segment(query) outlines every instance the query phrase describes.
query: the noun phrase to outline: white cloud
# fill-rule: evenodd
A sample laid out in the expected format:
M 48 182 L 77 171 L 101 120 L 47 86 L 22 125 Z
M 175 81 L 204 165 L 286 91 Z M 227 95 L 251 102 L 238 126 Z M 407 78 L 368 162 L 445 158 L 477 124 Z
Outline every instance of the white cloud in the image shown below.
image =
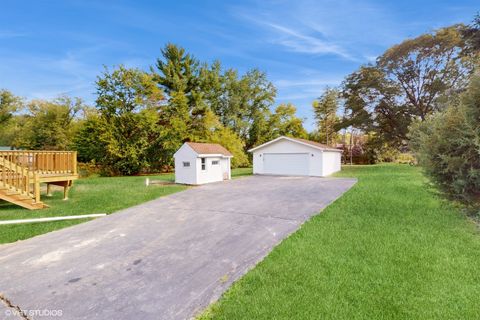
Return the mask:
M 286 47 L 296 52 L 312 54 L 332 54 L 340 56 L 346 59 L 353 60 L 353 59 L 344 49 L 332 42 L 318 38 L 284 26 L 273 23 L 266 22 L 265 25 L 266 25 L 280 33 L 281 38 L 273 41 Z
M 93 85 L 96 77 L 101 70 L 102 66 L 98 64 L 92 63 L 91 58 L 100 50 L 99 46 L 78 48 L 70 50 L 61 54 L 51 55 L 28 54 L 26 53 L 14 55 L 0 54 L 0 58 L 2 62 L 0 66 L 0 73 L 9 79 L 7 88 L 29 99 L 50 99 L 63 94 L 70 95 L 79 96 L 88 101 L 92 101 Z
M 299 0 L 292 2 L 265 0 L 259 0 L 248 6 L 235 6 L 232 11 L 232 15 L 239 19 L 253 23 L 264 31 L 263 37 L 265 41 L 279 45 L 293 52 L 314 55 L 333 55 L 352 62 L 369 62 L 365 57 L 380 54 L 388 47 L 404 39 L 414 28 L 399 20 L 386 3 L 376 2 L 369 0 L 338 0 L 334 1 L 322 0 Z
M 276 86 L 282 88 L 297 87 L 301 87 L 324 86 L 333 86 L 337 85 L 341 83 L 342 79 L 341 78 L 339 79 L 318 79 L 300 80 L 282 79 L 274 81 L 274 82 Z
M 0 39 L 3 39 L 16 38 L 28 36 L 28 33 L 15 31 L 9 30 L 0 30 Z

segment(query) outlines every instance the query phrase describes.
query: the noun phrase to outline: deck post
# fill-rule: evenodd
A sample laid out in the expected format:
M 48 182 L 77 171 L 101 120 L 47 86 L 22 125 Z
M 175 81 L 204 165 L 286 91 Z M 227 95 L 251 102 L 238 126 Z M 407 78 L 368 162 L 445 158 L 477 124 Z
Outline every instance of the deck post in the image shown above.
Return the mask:
M 36 173 L 34 173 L 34 186 L 35 202 L 38 203 L 40 202 L 40 184 L 39 175 Z
M 51 184 L 49 183 L 47 183 L 47 194 L 45 194 L 49 197 L 53 196 L 52 195 L 51 188 Z
M 63 200 L 68 200 L 68 194 L 71 184 L 72 181 L 67 181 L 64 186 L 64 196 Z
M 73 155 L 72 163 L 73 169 L 73 174 L 76 175 L 78 174 L 77 169 L 77 151 L 74 151 L 72 155 Z

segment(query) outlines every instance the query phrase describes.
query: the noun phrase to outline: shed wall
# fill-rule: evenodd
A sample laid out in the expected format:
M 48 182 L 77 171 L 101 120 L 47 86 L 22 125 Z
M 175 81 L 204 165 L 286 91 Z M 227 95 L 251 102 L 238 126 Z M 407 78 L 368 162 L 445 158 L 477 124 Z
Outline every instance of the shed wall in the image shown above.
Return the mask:
M 189 146 L 183 145 L 175 154 L 175 182 L 182 184 L 197 184 L 196 167 L 196 154 Z M 190 167 L 184 167 L 182 162 L 190 162 Z

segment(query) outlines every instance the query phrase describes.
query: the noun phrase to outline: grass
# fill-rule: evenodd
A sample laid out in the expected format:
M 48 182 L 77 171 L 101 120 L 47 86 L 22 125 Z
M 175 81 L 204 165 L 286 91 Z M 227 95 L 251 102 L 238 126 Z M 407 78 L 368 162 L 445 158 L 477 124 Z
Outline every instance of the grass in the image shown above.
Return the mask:
M 0 204 L 0 220 L 20 219 L 59 216 L 99 213 L 110 213 L 148 201 L 156 198 L 186 189 L 183 185 L 158 185 L 153 184 L 146 188 L 144 184 L 146 176 L 135 176 L 133 177 L 96 177 L 81 179 L 74 182 L 74 186 L 70 192 L 68 201 L 63 201 L 63 188 L 57 188 L 52 197 L 42 197 L 42 199 L 50 208 L 32 211 L 4 202 Z M 88 219 L 77 220 L 0 226 L 0 243 L 7 243 L 25 239 L 41 234 L 73 225 L 87 221 Z M 232 178 L 251 174 L 252 168 L 232 169 Z M 152 180 L 174 181 L 174 174 L 165 174 L 156 176 L 148 176 Z
M 450 204 L 439 198 L 429 186 L 417 168 L 405 165 L 347 166 L 340 175 L 359 178 L 358 183 L 340 199 L 303 225 L 301 229 L 280 244 L 258 265 L 230 288 L 219 301 L 205 311 L 199 319 L 358 319 L 480 319 L 480 309 L 478 305 L 480 294 L 480 237 L 478 226 L 466 218 Z
M 240 168 L 232 169 L 232 173 L 231 174 L 233 179 L 244 176 L 252 175 L 253 171 L 254 170 L 250 167 L 251 168 Z

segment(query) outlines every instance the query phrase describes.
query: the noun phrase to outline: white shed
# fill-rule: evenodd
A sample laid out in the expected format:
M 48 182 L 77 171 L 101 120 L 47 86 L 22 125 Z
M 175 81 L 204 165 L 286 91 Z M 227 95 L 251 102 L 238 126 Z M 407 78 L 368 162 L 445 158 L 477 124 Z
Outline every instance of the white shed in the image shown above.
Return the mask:
M 233 156 L 229 151 L 219 144 L 185 142 L 174 155 L 175 163 L 175 182 L 182 184 L 197 185 L 231 179 L 231 165 L 230 161 Z
M 308 176 L 317 176 L 324 177 L 341 170 L 341 157 L 342 151 L 316 142 L 303 139 L 293 138 L 283 136 L 251 149 L 248 151 L 253 153 L 253 174 Z

